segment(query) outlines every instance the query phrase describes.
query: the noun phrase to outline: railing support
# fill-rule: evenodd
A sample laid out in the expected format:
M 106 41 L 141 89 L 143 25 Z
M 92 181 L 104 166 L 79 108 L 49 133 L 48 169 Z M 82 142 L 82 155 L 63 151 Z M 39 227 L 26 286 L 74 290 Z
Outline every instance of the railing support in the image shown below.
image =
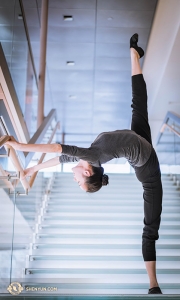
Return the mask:
M 171 126 L 167 124 L 163 124 L 162 128 L 161 128 L 160 132 L 163 133 L 166 127 L 168 128 L 179 137 L 180 137 L 180 133 Z
M 156 141 L 156 145 L 158 145 L 160 141 L 162 135 L 166 127 L 167 127 L 173 132 L 180 137 L 180 133 L 173 128 L 173 127 L 168 124 L 167 124 L 170 118 L 172 120 L 180 126 L 180 116 L 175 113 L 171 112 L 167 112 L 167 113 L 163 122 L 163 124 L 161 128 Z
M 51 137 L 50 136 L 48 143 L 46 144 L 50 144 L 51 143 L 54 136 L 57 130 L 58 129 L 60 128 L 60 124 L 58 121 L 55 127 L 52 132 Z M 32 187 L 38 173 L 38 171 L 34 173 L 31 177 L 29 181 L 30 188 Z M 41 164 L 43 161 L 46 155 L 46 153 L 43 153 L 40 158 L 38 164 Z
M 45 80 L 46 60 L 46 55 L 47 35 L 48 15 L 48 0 L 44 0 L 42 1 L 41 14 L 41 27 L 40 46 L 40 56 L 39 75 L 38 94 L 38 103 L 37 122 L 37 128 L 39 128 L 39 127 L 43 121 L 44 117 L 44 100 Z

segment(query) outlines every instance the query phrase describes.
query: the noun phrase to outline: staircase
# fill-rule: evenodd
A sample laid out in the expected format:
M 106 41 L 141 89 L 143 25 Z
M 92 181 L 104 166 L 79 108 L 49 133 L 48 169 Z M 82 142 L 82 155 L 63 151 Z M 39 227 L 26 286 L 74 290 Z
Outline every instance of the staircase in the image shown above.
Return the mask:
M 47 182 L 47 178 L 43 178 L 43 174 L 39 173 L 32 189 L 27 196 L 16 196 L 17 192 L 24 194 L 24 191 L 21 184 L 17 185 L 15 192 L 10 195 L 8 190 L 4 186 L 2 180 L 0 183 L 0 298 L 2 294 L 8 293 L 7 290 L 9 283 L 14 281 L 23 282 L 24 270 L 26 263 L 26 259 L 29 255 L 31 242 L 33 239 L 34 230 L 41 210 L 42 200 Z
M 52 294 L 65 295 L 123 295 L 139 295 L 139 299 L 147 292 L 149 285 L 141 251 L 141 242 L 143 223 L 143 207 L 142 188 L 134 174 L 110 174 L 110 185 L 102 188 L 98 193 L 90 194 L 84 193 L 73 180 L 72 174 L 56 173 L 52 185 L 51 192 L 47 198 L 41 215 L 41 219 L 31 244 L 31 249 L 27 257 L 23 280 L 26 286 L 30 287 L 47 286 L 47 282 L 58 289 Z M 167 175 L 163 175 L 162 178 L 164 194 L 161 227 L 159 233 L 160 237 L 156 244 L 157 254 L 157 275 L 160 286 L 164 294 L 172 295 L 178 299 L 180 292 L 180 192 Z M 31 199 L 26 199 L 27 203 L 31 203 Z

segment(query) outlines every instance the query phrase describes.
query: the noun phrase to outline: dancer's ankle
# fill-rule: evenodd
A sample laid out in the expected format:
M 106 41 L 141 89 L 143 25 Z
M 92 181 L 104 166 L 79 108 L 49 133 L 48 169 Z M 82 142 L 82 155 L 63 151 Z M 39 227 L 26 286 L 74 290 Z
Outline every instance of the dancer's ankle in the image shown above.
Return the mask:
M 159 285 L 157 281 L 155 280 L 150 282 L 150 288 L 149 286 L 150 289 L 155 287 L 159 287 Z

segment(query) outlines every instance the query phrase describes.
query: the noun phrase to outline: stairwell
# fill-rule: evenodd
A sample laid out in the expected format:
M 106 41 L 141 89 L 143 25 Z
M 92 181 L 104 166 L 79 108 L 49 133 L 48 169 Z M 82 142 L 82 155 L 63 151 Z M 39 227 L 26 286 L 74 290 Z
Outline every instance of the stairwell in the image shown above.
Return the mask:
M 115 295 L 137 295 L 142 296 L 147 293 L 149 285 L 141 251 L 141 241 L 143 225 L 143 207 L 142 188 L 134 174 L 110 174 L 110 184 L 102 189 L 97 193 L 92 194 L 84 193 L 73 180 L 72 174 L 56 173 L 52 182 L 51 191 L 43 205 L 31 246 L 31 250 L 27 256 L 23 279 L 26 287 L 30 288 L 50 285 L 56 287 L 52 294 L 65 295 Z M 180 290 L 180 192 L 168 175 L 163 175 L 162 178 L 164 194 L 163 199 L 163 208 L 161 226 L 159 233 L 160 237 L 156 244 L 157 254 L 157 277 L 163 294 L 179 298 Z

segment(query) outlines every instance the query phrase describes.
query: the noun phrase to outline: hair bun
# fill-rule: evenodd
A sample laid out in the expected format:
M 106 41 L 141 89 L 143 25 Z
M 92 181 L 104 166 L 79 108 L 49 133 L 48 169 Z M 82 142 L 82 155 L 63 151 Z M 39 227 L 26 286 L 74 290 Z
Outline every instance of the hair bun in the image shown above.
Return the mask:
M 109 179 L 108 175 L 104 174 L 102 177 L 102 185 L 104 186 L 108 184 L 109 183 Z

